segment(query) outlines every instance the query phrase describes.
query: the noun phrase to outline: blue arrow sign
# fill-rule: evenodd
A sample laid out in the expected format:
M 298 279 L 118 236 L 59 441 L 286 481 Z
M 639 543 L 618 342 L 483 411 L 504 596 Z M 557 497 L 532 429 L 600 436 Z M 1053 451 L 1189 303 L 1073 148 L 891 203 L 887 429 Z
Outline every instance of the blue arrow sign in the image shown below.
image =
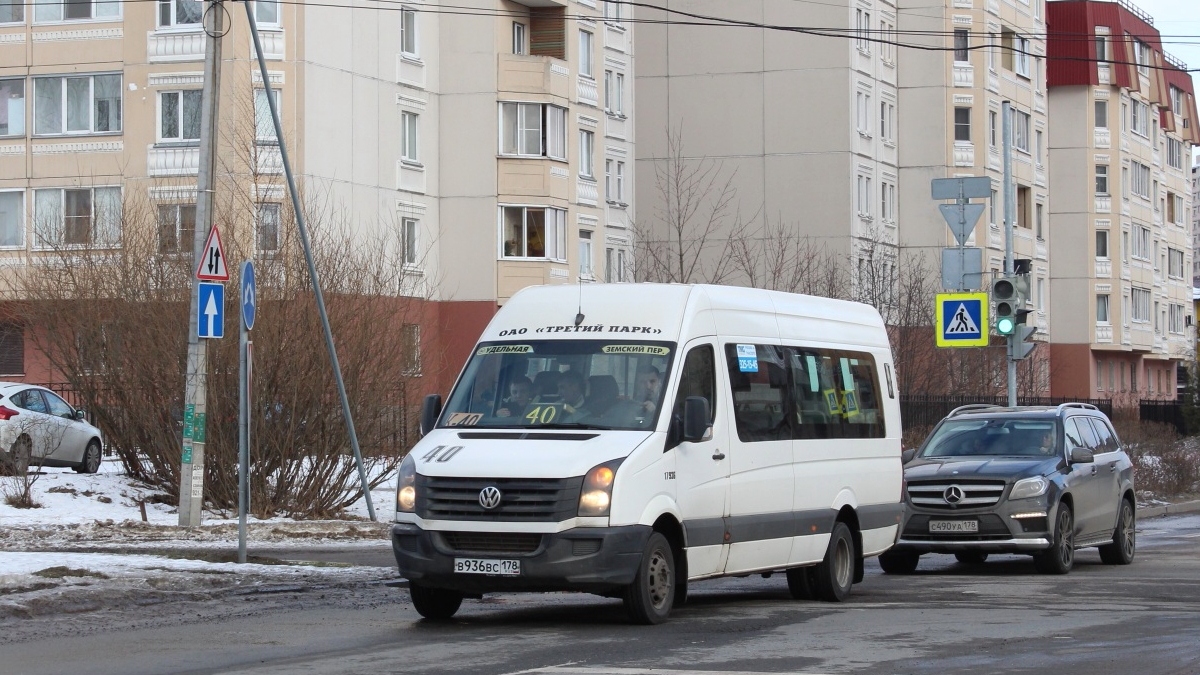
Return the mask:
M 198 298 L 197 333 L 199 338 L 222 338 L 224 334 L 223 310 L 224 306 L 224 285 L 219 283 L 202 283 L 198 283 Z
M 252 261 L 244 261 L 241 272 L 241 310 L 244 327 L 248 331 L 253 328 L 256 314 L 257 295 L 254 268 Z

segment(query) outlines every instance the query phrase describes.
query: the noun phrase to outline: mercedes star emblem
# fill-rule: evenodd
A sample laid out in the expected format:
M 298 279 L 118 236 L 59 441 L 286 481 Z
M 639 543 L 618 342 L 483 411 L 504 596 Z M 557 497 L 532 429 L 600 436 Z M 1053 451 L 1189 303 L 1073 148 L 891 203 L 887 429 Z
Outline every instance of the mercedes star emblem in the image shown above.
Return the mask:
M 495 486 L 488 486 L 481 490 L 478 500 L 481 506 L 485 509 L 489 510 L 497 508 L 500 505 L 502 497 L 501 492 Z
M 943 497 L 946 502 L 951 505 L 957 505 L 963 500 L 965 496 L 962 488 L 956 485 L 951 485 L 943 492 Z M 481 494 L 481 503 L 483 498 Z

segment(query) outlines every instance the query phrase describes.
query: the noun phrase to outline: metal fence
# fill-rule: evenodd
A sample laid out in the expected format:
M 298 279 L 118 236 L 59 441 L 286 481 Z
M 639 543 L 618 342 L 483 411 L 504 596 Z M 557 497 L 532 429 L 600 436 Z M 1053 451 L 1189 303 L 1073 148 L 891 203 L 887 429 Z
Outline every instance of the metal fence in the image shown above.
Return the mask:
M 1177 400 L 1148 400 L 1144 399 L 1139 401 L 1139 419 L 1143 421 L 1164 423 L 1172 425 L 1182 435 L 1186 435 L 1188 431 L 1181 402 Z
M 955 408 L 970 404 L 988 404 L 1007 407 L 1008 401 L 1007 396 L 966 396 L 944 395 L 908 395 L 900 397 L 901 414 L 902 422 L 905 428 L 928 427 L 935 425 Z M 1017 403 L 1021 406 L 1056 406 L 1063 403 L 1084 403 L 1093 405 L 1110 417 L 1112 413 L 1112 399 L 1083 399 L 1052 397 L 1018 397 Z

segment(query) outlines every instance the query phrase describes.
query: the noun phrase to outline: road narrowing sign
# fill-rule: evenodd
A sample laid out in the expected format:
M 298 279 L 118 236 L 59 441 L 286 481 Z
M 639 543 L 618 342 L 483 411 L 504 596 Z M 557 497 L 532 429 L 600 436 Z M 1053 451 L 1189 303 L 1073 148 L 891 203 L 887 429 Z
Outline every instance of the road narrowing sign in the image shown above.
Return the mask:
M 937 294 L 936 299 L 936 318 L 937 324 L 936 343 L 938 347 L 974 347 L 987 346 L 989 341 L 988 306 L 988 293 L 959 293 Z

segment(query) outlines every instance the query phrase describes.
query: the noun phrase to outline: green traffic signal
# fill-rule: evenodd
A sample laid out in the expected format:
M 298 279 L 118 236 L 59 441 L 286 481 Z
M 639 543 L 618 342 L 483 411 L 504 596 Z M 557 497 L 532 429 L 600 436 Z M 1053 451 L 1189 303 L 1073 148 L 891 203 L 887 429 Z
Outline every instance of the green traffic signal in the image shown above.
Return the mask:
M 1002 316 L 996 322 L 995 327 L 998 334 L 1005 336 L 1011 335 L 1015 331 L 1016 325 L 1015 319 L 1010 316 Z

